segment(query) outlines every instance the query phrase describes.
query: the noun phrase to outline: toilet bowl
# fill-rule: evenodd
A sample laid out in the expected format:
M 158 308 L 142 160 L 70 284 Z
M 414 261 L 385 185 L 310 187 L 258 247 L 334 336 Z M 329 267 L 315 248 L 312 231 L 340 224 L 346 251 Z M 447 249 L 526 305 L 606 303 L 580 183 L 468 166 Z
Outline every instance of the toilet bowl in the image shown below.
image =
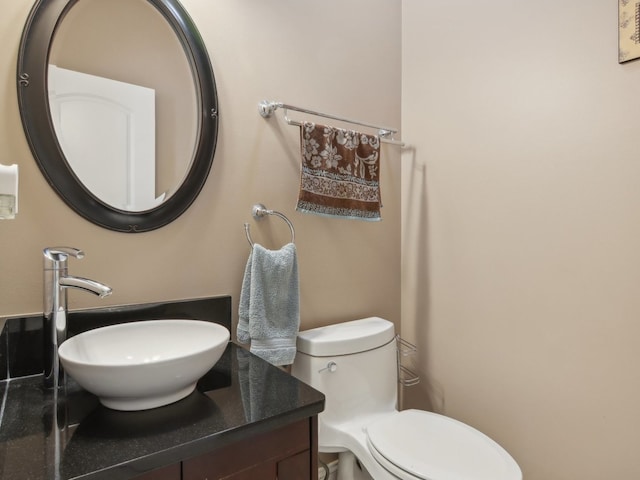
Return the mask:
M 509 453 L 492 439 L 470 426 L 446 416 L 416 409 L 397 411 L 397 364 L 395 331 L 392 323 L 377 316 L 299 332 L 297 343 L 297 354 L 292 369 L 292 374 L 325 394 L 325 410 L 319 415 L 318 430 L 319 452 L 339 453 L 338 480 L 522 480 L 521 470 Z

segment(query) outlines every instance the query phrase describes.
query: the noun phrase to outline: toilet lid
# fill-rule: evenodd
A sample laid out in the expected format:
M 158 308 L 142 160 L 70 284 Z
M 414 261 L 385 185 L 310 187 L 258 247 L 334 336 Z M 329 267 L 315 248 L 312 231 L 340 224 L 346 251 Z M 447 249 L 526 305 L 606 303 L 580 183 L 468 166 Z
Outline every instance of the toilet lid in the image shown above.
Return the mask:
M 511 456 L 497 443 L 477 430 L 465 424 L 445 416 L 418 410 L 407 410 L 386 416 L 367 427 L 368 443 L 373 455 L 389 470 L 402 478 L 402 472 L 410 473 L 409 477 L 427 480 L 522 480 L 521 470 Z

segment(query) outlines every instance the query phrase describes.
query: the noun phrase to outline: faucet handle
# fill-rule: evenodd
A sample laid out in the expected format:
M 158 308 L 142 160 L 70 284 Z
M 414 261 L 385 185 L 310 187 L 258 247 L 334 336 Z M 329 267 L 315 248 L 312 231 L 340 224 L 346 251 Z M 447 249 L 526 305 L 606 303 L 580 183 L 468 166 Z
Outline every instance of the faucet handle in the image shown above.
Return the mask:
M 66 262 L 69 256 L 80 259 L 84 258 L 84 252 L 79 249 L 71 247 L 46 247 L 43 251 L 45 262 L 45 266 L 52 267 L 60 263 Z

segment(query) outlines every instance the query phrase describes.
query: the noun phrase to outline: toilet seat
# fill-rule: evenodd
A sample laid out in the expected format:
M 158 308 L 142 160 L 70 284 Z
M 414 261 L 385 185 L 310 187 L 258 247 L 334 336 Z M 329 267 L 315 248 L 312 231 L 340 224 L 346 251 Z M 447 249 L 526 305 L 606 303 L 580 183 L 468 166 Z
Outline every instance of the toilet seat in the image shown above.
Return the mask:
M 521 480 L 522 476 L 520 469 L 511 456 L 497 443 L 479 431 L 459 421 L 434 413 L 417 410 L 407 410 L 400 412 L 393 412 L 367 426 L 367 444 L 372 455 L 387 471 L 404 480 Z

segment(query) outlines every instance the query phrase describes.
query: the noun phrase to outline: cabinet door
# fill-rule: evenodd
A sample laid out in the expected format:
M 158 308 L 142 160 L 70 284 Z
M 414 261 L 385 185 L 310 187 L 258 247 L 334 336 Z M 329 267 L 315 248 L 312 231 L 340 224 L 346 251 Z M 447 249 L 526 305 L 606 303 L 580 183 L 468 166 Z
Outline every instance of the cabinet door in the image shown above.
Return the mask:
M 277 480 L 311 480 L 311 469 L 314 465 L 310 465 L 310 451 L 305 451 L 298 454 L 279 461 L 277 465 Z
M 276 464 L 272 462 L 270 463 L 257 465 L 248 469 L 221 478 L 220 480 L 277 480 L 276 473 Z M 219 478 L 215 476 L 210 479 L 212 480 Z

